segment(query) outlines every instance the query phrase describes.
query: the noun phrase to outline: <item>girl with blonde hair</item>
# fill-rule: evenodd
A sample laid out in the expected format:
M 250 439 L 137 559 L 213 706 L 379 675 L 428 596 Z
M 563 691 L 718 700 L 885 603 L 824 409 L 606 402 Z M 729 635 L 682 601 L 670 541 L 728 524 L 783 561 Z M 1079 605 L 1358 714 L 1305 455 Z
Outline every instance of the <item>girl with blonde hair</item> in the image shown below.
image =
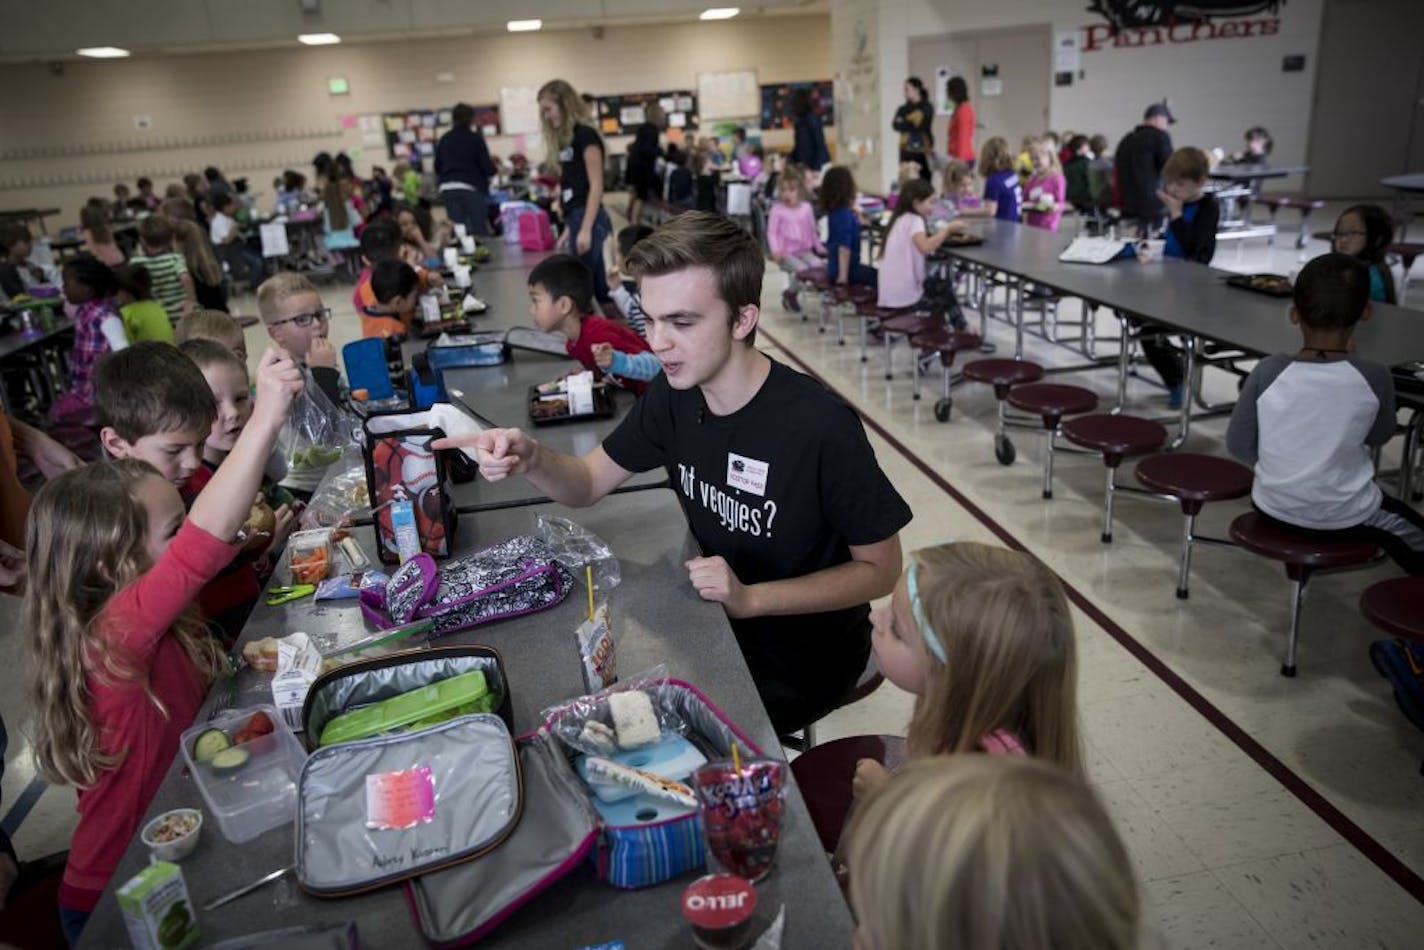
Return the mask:
M 938 950 L 949 947 L 1004 950 L 1135 950 L 1141 911 L 1130 859 L 1104 807 L 1082 778 L 1043 762 L 974 756 L 911 763 L 860 810 L 847 833 L 850 868 L 850 899 L 859 925 L 854 938 L 856 950 Z
M 222 666 L 221 650 L 206 632 L 193 606 L 200 590 L 232 561 L 274 441 L 302 384 L 302 369 L 282 351 L 273 347 L 262 358 L 255 409 L 227 459 L 187 512 L 176 488 L 147 463 L 134 460 L 92 465 L 70 471 L 46 483 L 34 499 L 27 527 L 28 582 L 21 611 L 32 653 L 29 678 L 34 752 L 39 772 L 52 782 L 78 786 L 78 820 L 58 895 L 62 924 L 72 946 L 100 898 L 178 749 L 180 734 L 195 718 L 212 678 Z
M 1053 231 L 1058 229 L 1066 198 L 1066 182 L 1056 146 L 1048 139 L 1034 141 L 1030 149 L 1033 172 L 1024 188 L 1024 219 L 1027 224 Z
M 193 282 L 198 307 L 225 311 L 227 307 L 227 292 L 224 284 L 225 274 L 215 255 L 206 232 L 194 221 L 183 219 L 173 219 L 172 226 L 176 250 L 183 255 L 190 276 Z
M 547 162 L 558 162 L 560 182 L 560 204 L 568 236 L 568 251 L 582 260 L 594 274 L 594 296 L 601 305 L 611 302 L 602 248 L 612 231 L 611 220 L 603 207 L 605 147 L 602 138 L 592 126 L 585 102 L 568 82 L 555 78 L 539 89 L 538 98 Z
M 879 667 L 889 680 L 917 697 L 907 733 L 907 750 L 911 759 L 971 752 L 1038 757 L 1077 775 L 1083 773 L 1076 696 L 1077 669 L 1074 635 L 1068 604 L 1056 576 L 1032 555 L 983 544 L 961 541 L 915 551 L 888 604 L 872 611 L 872 644 Z M 857 797 L 885 782 L 888 772 L 874 760 L 862 760 L 857 767 L 854 785 Z

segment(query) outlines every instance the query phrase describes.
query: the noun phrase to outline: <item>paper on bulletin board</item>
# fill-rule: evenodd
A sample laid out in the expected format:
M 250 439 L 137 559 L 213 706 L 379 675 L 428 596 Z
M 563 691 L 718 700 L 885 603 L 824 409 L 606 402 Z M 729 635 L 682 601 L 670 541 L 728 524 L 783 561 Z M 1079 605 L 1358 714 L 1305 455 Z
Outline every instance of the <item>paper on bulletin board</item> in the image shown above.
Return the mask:
M 260 236 L 263 258 L 270 258 L 285 257 L 290 251 L 285 223 L 275 222 L 260 225 Z
M 698 100 L 700 119 L 704 121 L 725 118 L 737 118 L 759 115 L 761 106 L 760 90 L 756 70 L 698 73 Z
M 537 99 L 537 88 L 532 86 L 520 86 L 516 87 L 500 87 L 500 114 L 505 135 L 534 134 L 540 130 L 539 109 Z
M 935 69 L 935 79 L 934 98 L 936 105 L 936 114 L 940 116 L 948 116 L 953 114 L 955 104 L 949 99 L 946 88 L 949 79 L 956 75 L 959 75 L 959 71 L 949 66 L 940 66 Z
M 986 97 L 994 97 L 1001 96 L 1003 92 L 1003 83 L 1002 79 L 996 78 L 985 78 L 981 80 L 980 89 L 981 96 Z
M 1054 43 L 1054 73 L 1070 73 L 1075 74 L 1081 70 L 1081 53 L 1077 30 L 1064 30 L 1055 32 Z

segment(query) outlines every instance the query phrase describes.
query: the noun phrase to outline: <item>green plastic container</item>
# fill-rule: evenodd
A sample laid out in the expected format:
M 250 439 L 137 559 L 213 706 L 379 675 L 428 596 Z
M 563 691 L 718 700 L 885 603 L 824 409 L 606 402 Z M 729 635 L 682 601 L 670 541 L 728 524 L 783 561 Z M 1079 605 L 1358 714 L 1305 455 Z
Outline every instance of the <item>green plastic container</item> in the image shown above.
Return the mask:
M 462 715 L 492 711 L 494 700 L 481 670 L 470 671 L 348 712 L 332 718 L 322 730 L 318 745 L 323 746 L 359 740 L 394 732 L 428 727 Z

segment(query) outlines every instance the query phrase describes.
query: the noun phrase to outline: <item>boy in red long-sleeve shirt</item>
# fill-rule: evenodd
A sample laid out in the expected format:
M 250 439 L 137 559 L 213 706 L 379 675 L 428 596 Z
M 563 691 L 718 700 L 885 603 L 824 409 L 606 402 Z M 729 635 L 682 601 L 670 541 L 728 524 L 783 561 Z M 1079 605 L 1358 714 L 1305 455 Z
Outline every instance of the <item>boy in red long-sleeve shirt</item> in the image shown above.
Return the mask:
M 641 396 L 647 387 L 647 382 L 661 372 L 661 366 L 645 340 L 630 327 L 593 314 L 593 277 L 587 266 L 578 258 L 564 253 L 544 259 L 530 273 L 528 280 L 531 303 L 530 314 L 540 331 L 561 333 L 568 338 L 567 354 L 595 373 L 595 379 L 607 378 L 612 382 Z

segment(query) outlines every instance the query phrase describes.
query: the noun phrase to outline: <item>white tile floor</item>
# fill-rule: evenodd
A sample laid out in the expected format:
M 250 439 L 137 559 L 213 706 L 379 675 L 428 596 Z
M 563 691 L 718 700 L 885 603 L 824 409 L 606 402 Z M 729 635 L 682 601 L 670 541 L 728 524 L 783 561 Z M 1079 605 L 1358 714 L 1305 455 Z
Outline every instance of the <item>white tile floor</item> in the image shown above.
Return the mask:
M 860 365 L 855 351 L 780 309 L 780 280 L 773 272 L 765 288 L 762 346 L 782 360 L 804 363 L 906 448 L 904 453 L 872 432 L 880 462 L 917 514 L 903 535 L 907 550 L 949 538 L 999 542 L 992 531 L 916 467 L 919 459 L 1046 562 L 1086 599 L 1417 875 L 1424 872 L 1424 738 L 1401 717 L 1364 653 L 1376 633 L 1359 617 L 1354 602 L 1364 585 L 1395 572 L 1391 565 L 1319 578 L 1312 587 L 1297 679 L 1277 675 L 1287 615 L 1287 582 L 1277 566 L 1238 552 L 1200 549 L 1195 558 L 1190 601 L 1173 597 L 1180 515 L 1175 507 L 1126 499 L 1119 503 L 1113 545 L 1099 543 L 1101 465 L 1094 457 L 1061 457 L 1054 501 L 1040 500 L 1040 440 L 1032 432 L 1015 434 L 1020 459 L 1005 469 L 991 455 L 994 402 L 987 389 L 970 385 L 956 389 L 954 419 L 946 425 L 933 420 L 932 397 L 913 403 L 906 372 L 887 383 L 878 361 Z M 1424 944 L 1424 907 L 1081 610 L 1074 609 L 1080 656 L 1080 696 L 1089 772 L 1119 824 L 1142 884 L 1148 947 L 1418 947 Z M 820 741 L 851 734 L 902 732 L 911 710 L 911 698 L 886 684 L 874 695 L 825 719 L 818 729 Z M 73 793 L 48 788 L 15 837 L 20 853 L 33 857 L 65 847 L 73 821 Z M 0 709 L 12 731 L 3 791 L 8 808 L 32 777 L 21 731 L 26 703 L 16 663 L 0 666 Z M 1220 266 L 1285 273 L 1301 259 L 1287 241 L 1281 250 L 1223 248 Z M 333 286 L 323 295 L 337 313 L 331 332 L 338 345 L 360 334 L 347 287 Z M 1135 379 L 1129 389 L 1135 412 L 1163 413 L 1162 390 Z M 1189 449 L 1220 453 L 1224 420 L 1196 424 Z M 1203 515 L 1201 530 L 1220 535 L 1242 505 L 1221 505 Z M 1066 351 L 1032 340 L 1027 357 L 1051 364 L 1074 361 Z M 0 613 L 0 654 L 19 653 L 19 630 Z M 1102 371 L 1070 379 L 1108 396 L 1114 376 Z M 1207 383 L 1213 400 L 1231 396 L 1231 379 L 1211 374 Z M 991 323 L 991 336 L 1004 347 L 1011 337 L 1004 324 Z M 248 350 L 259 354 L 261 328 L 253 328 Z M 1336 209 L 1327 209 L 1313 225 L 1326 230 Z M 256 312 L 248 298 L 236 301 L 241 312 Z

